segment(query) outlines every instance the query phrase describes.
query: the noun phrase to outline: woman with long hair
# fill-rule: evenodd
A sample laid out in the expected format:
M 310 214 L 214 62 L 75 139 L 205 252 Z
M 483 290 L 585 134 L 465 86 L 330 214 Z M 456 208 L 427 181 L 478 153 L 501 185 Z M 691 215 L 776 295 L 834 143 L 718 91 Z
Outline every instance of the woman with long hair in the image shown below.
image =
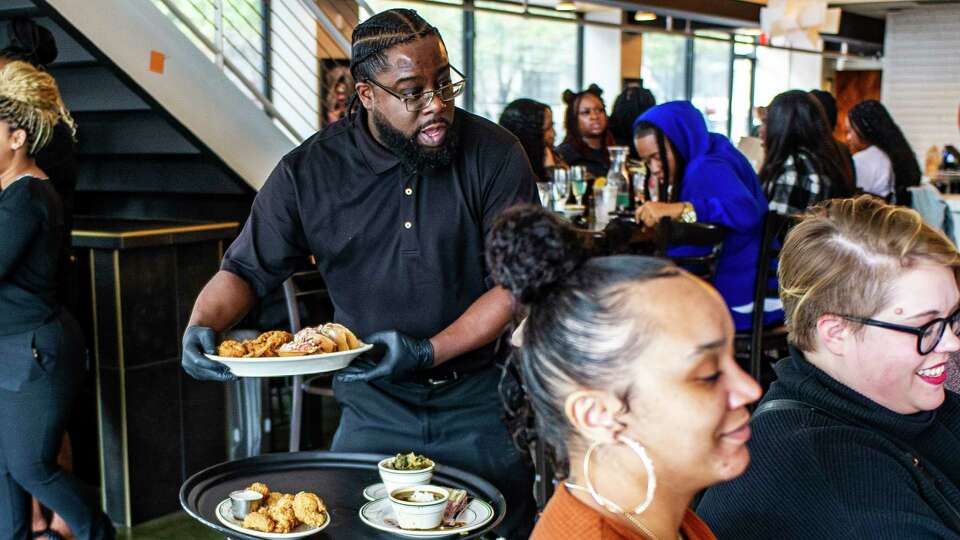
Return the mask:
M 486 253 L 492 277 L 530 311 L 523 328 L 519 358 L 521 377 L 538 434 L 555 455 L 560 483 L 537 524 L 531 540 L 675 540 L 712 540 L 714 536 L 688 508 L 696 493 L 710 485 L 737 477 L 747 468 L 750 458 L 745 445 L 750 436 L 748 405 L 760 397 L 760 387 L 736 365 L 733 349 L 734 327 L 721 297 L 706 283 L 665 260 L 636 256 L 589 257 L 572 227 L 542 208 L 520 205 L 503 212 L 491 232 Z
M 557 149 L 564 161 L 571 166 L 584 165 L 589 173 L 595 177 L 606 176 L 610 165 L 608 146 L 614 145 L 614 138 L 609 128 L 607 115 L 602 95 L 604 91 L 592 83 L 589 88 L 577 94 L 567 89 L 562 96 L 567 106 L 564 120 L 565 136 L 563 142 Z
M 0 423 L 4 434 L 0 439 L 0 537 L 20 539 L 30 537 L 31 495 L 63 517 L 79 539 L 113 538 L 113 527 L 78 481 L 56 463 L 67 415 L 81 382 L 83 338 L 78 324 L 60 302 L 57 293 L 59 272 L 66 256 L 67 242 L 61 201 L 44 171 L 36 164 L 36 153 L 50 141 L 58 121 L 73 127 L 73 122 L 62 101 L 54 78 L 19 60 L 0 69 L 0 229 L 0 355 Z
M 960 397 L 944 388 L 949 363 L 960 348 L 960 255 L 950 239 L 923 221 L 917 212 L 864 195 L 854 199 L 833 199 L 816 206 L 787 235 L 780 255 L 778 275 L 791 347 L 790 355 L 774 364 L 777 377 L 753 415 L 752 464 L 743 476 L 708 490 L 697 510 L 721 538 L 734 540 L 880 539 L 960 539 Z
M 855 163 L 857 187 L 865 192 L 889 199 L 894 195 L 896 204 L 910 205 L 908 188 L 920 185 L 922 173 L 916 157 L 903 133 L 882 103 L 875 100 L 866 100 L 855 105 L 848 113 L 847 138 Z
M 499 119 L 499 124 L 517 136 L 527 155 L 538 179 L 550 180 L 548 172 L 553 167 L 565 167 L 565 164 L 554 148 L 556 132 L 555 131 L 552 110 L 548 105 L 531 99 L 523 98 L 512 101 L 503 111 Z
M 674 101 L 655 106 L 638 118 L 634 125 L 634 143 L 657 187 L 648 199 L 636 212 L 637 222 L 653 228 L 665 217 L 688 223 L 696 222 L 718 225 L 727 230 L 718 263 L 714 284 L 729 306 L 738 331 L 750 329 L 754 281 L 767 202 L 753 168 L 743 155 L 722 135 L 708 132 L 703 115 L 689 101 Z M 703 255 L 709 248 L 678 246 L 668 252 L 669 256 Z M 766 324 L 782 320 L 782 312 L 772 307 L 765 315 Z
M 777 95 L 768 106 L 761 133 L 766 155 L 758 175 L 769 203 L 770 211 L 786 215 L 792 215 L 804 212 L 808 207 L 826 199 L 847 197 L 853 194 L 853 178 L 849 165 L 838 152 L 831 135 L 823 107 L 814 97 L 805 91 L 793 90 Z

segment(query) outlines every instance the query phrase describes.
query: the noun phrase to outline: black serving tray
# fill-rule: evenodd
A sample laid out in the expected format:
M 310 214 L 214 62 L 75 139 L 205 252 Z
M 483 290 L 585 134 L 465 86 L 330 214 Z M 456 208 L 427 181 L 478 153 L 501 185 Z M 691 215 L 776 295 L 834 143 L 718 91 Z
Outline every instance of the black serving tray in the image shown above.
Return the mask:
M 233 539 L 240 540 L 259 540 L 255 537 L 240 533 L 222 525 L 215 515 L 216 506 L 234 490 L 241 489 L 257 481 L 267 484 L 271 490 L 292 493 L 303 491 L 313 491 L 325 501 L 331 522 L 323 531 L 307 538 L 314 539 L 395 539 L 404 537 L 376 530 L 363 523 L 359 516 L 359 508 L 367 502 L 362 493 L 364 487 L 380 482 L 377 464 L 387 455 L 325 452 L 297 452 L 270 454 L 222 463 L 194 474 L 180 488 L 180 504 L 186 512 L 205 525 Z M 502 521 L 506 511 L 506 503 L 501 493 L 490 483 L 475 475 L 452 467 L 436 465 L 433 483 L 466 490 L 472 497 L 478 497 L 493 505 L 495 517 L 487 526 L 467 534 L 449 536 L 456 539 L 489 538 L 488 533 Z

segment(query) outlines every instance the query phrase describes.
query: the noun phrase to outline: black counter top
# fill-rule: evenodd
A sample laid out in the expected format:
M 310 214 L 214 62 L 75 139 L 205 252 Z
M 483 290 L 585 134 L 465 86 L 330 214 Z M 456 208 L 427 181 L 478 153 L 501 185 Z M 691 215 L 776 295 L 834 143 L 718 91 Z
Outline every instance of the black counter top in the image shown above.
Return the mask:
M 107 249 L 125 249 L 178 244 L 223 239 L 231 239 L 236 236 L 239 226 L 238 222 L 192 222 L 161 220 L 116 219 L 85 216 L 75 216 L 72 234 L 72 246 L 77 247 Z

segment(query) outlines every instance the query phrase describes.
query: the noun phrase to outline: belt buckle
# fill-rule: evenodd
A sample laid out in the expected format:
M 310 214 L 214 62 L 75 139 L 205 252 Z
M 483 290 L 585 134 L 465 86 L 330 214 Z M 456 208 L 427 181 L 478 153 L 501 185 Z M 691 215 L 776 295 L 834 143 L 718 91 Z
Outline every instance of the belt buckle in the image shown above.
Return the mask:
M 449 374 L 439 378 L 427 378 L 427 383 L 432 386 L 438 386 L 450 382 L 458 380 L 460 378 L 459 374 L 456 370 L 452 370 Z

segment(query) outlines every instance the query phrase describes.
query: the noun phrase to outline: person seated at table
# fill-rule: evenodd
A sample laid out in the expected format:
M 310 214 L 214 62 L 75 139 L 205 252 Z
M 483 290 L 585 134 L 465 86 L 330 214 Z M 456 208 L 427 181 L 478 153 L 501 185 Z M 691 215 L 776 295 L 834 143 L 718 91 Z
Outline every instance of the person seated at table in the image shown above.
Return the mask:
M 795 215 L 803 212 L 809 207 L 825 199 L 848 197 L 854 193 L 851 168 L 839 153 L 829 130 L 823 106 L 809 93 L 797 89 L 778 94 L 768 106 L 765 120 L 761 129 L 761 137 L 765 150 L 765 157 L 759 173 L 760 181 L 769 202 L 769 210 L 785 215 Z
M 566 89 L 563 95 L 563 99 L 567 106 L 564 120 L 565 136 L 562 144 L 556 149 L 564 161 L 570 166 L 583 165 L 593 177 L 605 177 L 611 164 L 607 148 L 615 143 L 609 127 L 607 115 L 602 97 L 603 90 L 593 83 L 588 88 L 578 94 Z
M 808 93 L 817 100 L 823 108 L 827 120 L 831 141 L 836 148 L 842 160 L 849 165 L 855 186 L 856 173 L 851 152 L 845 141 L 838 138 L 834 135 L 836 131 L 838 122 L 838 111 L 836 99 L 830 92 L 818 89 L 814 89 Z
M 665 217 L 689 223 L 694 222 L 718 225 L 727 230 L 718 264 L 714 284 L 728 304 L 738 331 L 750 329 L 754 281 L 767 204 L 756 174 L 748 161 L 724 136 L 708 132 L 703 115 L 688 101 L 674 101 L 655 106 L 639 117 L 634 124 L 634 144 L 658 188 L 658 193 L 648 194 L 648 201 L 636 210 L 636 221 L 648 227 L 654 227 Z M 688 247 L 673 247 L 667 255 L 674 256 L 704 254 L 709 248 Z M 771 306 L 765 316 L 766 325 L 783 319 L 778 306 Z
M 549 181 L 551 177 L 548 171 L 554 168 L 566 168 L 566 164 L 556 151 L 554 147 L 556 135 L 551 107 L 547 105 L 531 99 L 522 98 L 512 101 L 503 111 L 499 119 L 499 124 L 515 135 L 519 140 L 525 152 L 538 179 Z
M 748 405 L 760 397 L 760 387 L 738 367 L 733 354 L 734 328 L 722 299 L 712 287 L 666 260 L 641 256 L 588 257 L 573 228 L 546 210 L 528 205 L 506 209 L 492 228 L 486 254 L 492 277 L 530 311 L 521 334 L 520 371 L 539 435 L 554 453 L 561 481 L 542 514 L 530 540 L 670 539 L 707 540 L 715 537 L 688 507 L 695 494 L 705 487 L 741 475 L 751 459 L 745 444 L 750 435 Z
M 957 286 L 960 256 L 948 238 L 922 221 L 918 213 L 866 196 L 824 202 L 788 232 L 780 257 L 779 276 L 792 354 L 773 366 L 778 375 L 753 418 L 752 465 L 742 477 L 707 490 L 698 511 L 722 539 L 879 539 L 960 538 L 960 397 L 944 390 L 945 368 L 960 347 L 960 293 Z
M 850 109 L 847 119 L 847 140 L 855 163 L 857 187 L 866 192 L 906 206 L 910 204 L 908 188 L 920 184 L 922 173 L 914 153 L 901 130 L 882 103 L 875 100 L 867 100 L 859 103 Z

